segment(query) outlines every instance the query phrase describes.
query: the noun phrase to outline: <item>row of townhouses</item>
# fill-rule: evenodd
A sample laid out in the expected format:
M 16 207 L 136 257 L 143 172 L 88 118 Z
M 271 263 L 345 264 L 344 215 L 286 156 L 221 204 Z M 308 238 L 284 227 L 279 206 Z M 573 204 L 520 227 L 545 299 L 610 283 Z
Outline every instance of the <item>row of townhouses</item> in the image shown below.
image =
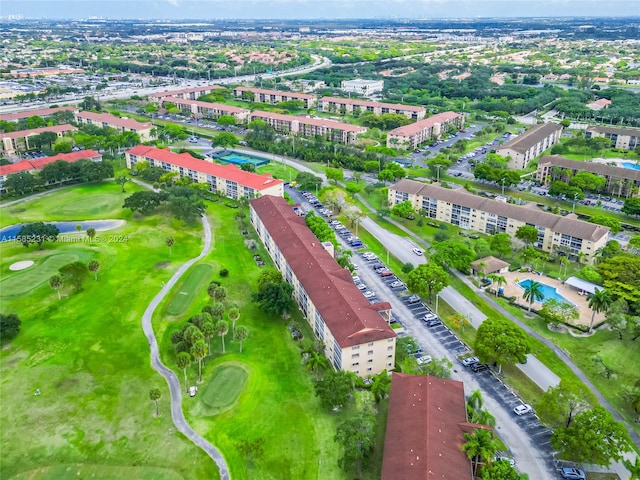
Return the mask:
M 403 179 L 388 188 L 388 202 L 391 207 L 405 201 L 409 201 L 417 211 L 424 211 L 425 216 L 466 229 L 488 234 L 504 232 L 514 237 L 518 228 L 525 225 L 534 226 L 539 231 L 536 246 L 544 251 L 550 252 L 558 249 L 565 250 L 574 259 L 583 257 L 586 263 L 592 263 L 597 250 L 606 245 L 609 235 L 609 228 L 580 220 L 573 214 L 562 216 L 542 211 L 533 204 L 522 206 L 510 204 L 505 201 L 490 199 L 472 194 L 461 188 L 457 189 L 444 188 L 438 184 L 426 184 L 413 180 Z

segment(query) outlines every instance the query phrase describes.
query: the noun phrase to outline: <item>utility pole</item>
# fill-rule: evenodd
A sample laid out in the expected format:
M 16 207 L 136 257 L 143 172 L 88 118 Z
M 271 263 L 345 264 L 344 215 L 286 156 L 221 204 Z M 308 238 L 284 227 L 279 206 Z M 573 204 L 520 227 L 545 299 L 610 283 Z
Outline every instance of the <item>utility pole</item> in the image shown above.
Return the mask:
M 505 186 L 504 185 L 505 181 L 504 177 L 501 181 L 502 189 L 502 196 L 504 196 L 504 190 Z
M 442 165 L 436 165 L 437 171 L 437 182 L 439 182 L 440 178 L 439 179 L 440 169 Z
M 574 195 L 574 197 L 572 207 L 572 213 L 574 213 L 575 209 L 575 204 L 577 199 L 578 193 L 579 192 L 575 192 Z

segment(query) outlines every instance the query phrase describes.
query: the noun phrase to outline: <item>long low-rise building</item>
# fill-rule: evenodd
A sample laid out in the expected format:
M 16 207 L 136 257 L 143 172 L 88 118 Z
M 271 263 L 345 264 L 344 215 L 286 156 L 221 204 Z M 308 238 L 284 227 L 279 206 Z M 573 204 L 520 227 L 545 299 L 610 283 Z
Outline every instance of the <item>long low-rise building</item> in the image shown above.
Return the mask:
M 528 166 L 529 162 L 557 143 L 560 138 L 562 130 L 562 126 L 554 123 L 544 123 L 535 126 L 523 133 L 517 136 L 513 136 L 508 142 L 496 149 L 496 153 L 501 156 L 508 158 L 507 168 L 521 171 Z
M 410 119 L 416 120 L 420 120 L 424 118 L 426 114 L 426 110 L 424 107 L 409 105 L 385 103 L 348 98 L 330 97 L 322 97 L 319 101 L 319 105 L 323 112 L 353 113 L 359 110 L 362 113 L 370 112 L 376 115 L 389 114 L 401 114 Z
M 465 441 L 464 433 L 472 433 L 476 429 L 486 429 L 490 427 L 468 422 L 463 382 L 429 376 L 392 373 L 381 480 L 473 480 L 473 471 L 471 462 L 461 448 Z
M 317 135 L 326 137 L 330 141 L 349 144 L 355 143 L 358 136 L 366 132 L 367 128 L 361 126 L 339 122 L 333 120 L 280 114 L 256 110 L 250 114 L 250 121 L 258 119 L 272 126 L 276 131 L 281 132 L 311 137 L 317 136 Z
M 163 105 L 167 103 L 173 103 L 185 113 L 194 116 L 216 119 L 223 115 L 233 116 L 238 123 L 244 123 L 249 116 L 250 110 L 228 105 L 187 99 L 182 99 L 177 97 L 170 96 L 162 98 L 160 103 Z
M 307 226 L 303 217 L 297 215 L 284 198 L 264 197 L 250 200 L 250 219 L 257 233 L 284 279 L 293 286 L 293 295 L 315 335 L 325 345 L 325 355 L 335 369 L 349 371 L 363 377 L 394 369 L 396 336 L 389 324 L 391 306 L 387 302 L 370 304 L 355 285 L 349 270 L 340 267 L 330 252 L 316 237 Z
M 208 191 L 233 199 L 238 199 L 243 197 L 252 198 L 258 196 L 273 196 L 282 197 L 284 189 L 282 180 L 278 180 L 267 174 L 260 174 L 244 171 L 233 165 L 222 165 L 203 160 L 197 159 L 186 153 L 177 154 L 165 149 L 160 149 L 143 145 L 139 145 L 125 152 L 126 164 L 129 169 L 140 162 L 148 162 L 151 167 L 161 168 L 166 172 L 176 172 L 180 178 L 188 177 L 195 183 L 203 183 L 209 186 Z
M 287 101 L 293 101 L 297 100 L 303 102 L 305 108 L 311 108 L 317 104 L 317 96 L 299 92 L 292 92 L 275 90 L 271 90 L 251 87 L 236 87 L 233 91 L 235 97 L 246 100 L 263 103 L 274 104 Z
M 421 144 L 427 141 L 439 138 L 442 133 L 447 127 L 452 126 L 459 130 L 464 127 L 464 116 L 454 112 L 443 112 L 424 119 L 412 124 L 396 128 L 388 132 L 387 139 L 387 146 L 392 148 L 415 149 Z
M 75 114 L 78 110 L 78 107 L 68 106 L 60 107 L 42 109 L 26 110 L 19 112 L 3 114 L 0 114 L 0 120 L 11 122 L 17 122 L 23 119 L 26 119 L 31 117 L 38 116 L 44 119 L 50 117 L 59 112 L 67 111 L 71 112 Z
M 490 199 L 472 194 L 463 189 L 446 189 L 436 183 L 426 184 L 413 180 L 403 179 L 388 188 L 388 200 L 390 207 L 408 200 L 417 211 L 424 211 L 425 216 L 466 229 L 470 229 L 490 235 L 503 232 L 514 237 L 519 227 L 526 225 L 533 226 L 538 230 L 537 247 L 549 252 L 559 249 L 564 250 L 575 260 L 583 256 L 587 263 L 592 263 L 597 250 L 607 244 L 610 228 L 580 220 L 573 214 L 563 216 L 541 211 L 533 204 L 522 206 L 510 204 L 503 201 Z
M 96 113 L 88 111 L 83 111 L 75 113 L 76 122 L 82 124 L 94 125 L 101 128 L 112 128 L 121 133 L 128 131 L 138 134 L 141 142 L 146 142 L 157 138 L 154 132 L 155 128 L 150 122 L 142 122 L 126 117 L 119 117 L 106 113 Z
M 153 93 L 148 95 L 151 102 L 160 103 L 164 97 L 171 96 L 187 100 L 196 100 L 200 97 L 209 94 L 217 89 L 225 88 L 218 85 L 205 85 L 186 89 L 170 90 L 166 90 L 162 92 Z
M 22 172 L 26 172 L 33 173 L 41 170 L 47 165 L 59 161 L 63 161 L 71 163 L 85 159 L 95 162 L 102 161 L 102 155 L 92 150 L 82 150 L 74 152 L 66 153 L 61 153 L 54 156 L 35 159 L 22 160 L 18 162 L 0 166 L 0 193 L 5 193 L 4 185 L 7 179 L 10 175 Z
M 571 160 L 560 156 L 555 155 L 551 156 L 544 156 L 539 160 L 536 175 L 536 179 L 539 183 L 548 184 L 555 180 L 561 180 L 567 178 L 569 172 L 571 176 L 582 171 L 588 172 L 606 178 L 605 188 L 610 194 L 614 194 L 620 196 L 627 196 L 638 195 L 638 189 L 640 189 L 640 171 L 632 168 L 624 168 L 601 163 Z
M 63 137 L 66 133 L 77 130 L 77 128 L 71 125 L 57 125 L 33 129 L 10 132 L 0 134 L 0 153 L 7 155 L 13 155 L 20 151 L 24 152 L 37 147 L 30 144 L 29 140 L 33 137 L 45 132 L 49 132 L 53 133 L 58 137 Z
M 622 128 L 606 126 L 588 126 L 585 132 L 585 138 L 596 138 L 598 137 L 610 139 L 611 143 L 611 147 L 619 149 L 632 150 L 640 146 L 640 129 Z

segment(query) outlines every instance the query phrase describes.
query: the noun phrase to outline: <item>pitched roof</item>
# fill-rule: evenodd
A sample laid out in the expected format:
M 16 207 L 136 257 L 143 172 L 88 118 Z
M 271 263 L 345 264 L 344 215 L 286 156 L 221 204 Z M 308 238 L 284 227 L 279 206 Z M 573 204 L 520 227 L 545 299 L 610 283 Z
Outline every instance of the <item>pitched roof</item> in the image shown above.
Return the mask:
M 392 376 L 381 480 L 473 480 L 471 463 L 460 447 L 465 443 L 463 434 L 481 426 L 467 423 L 463 382 L 443 379 L 430 376 L 416 376 L 393 372 Z
M 477 260 L 471 263 L 471 267 L 476 271 L 480 271 L 485 274 L 493 273 L 499 271 L 504 268 L 509 266 L 510 264 L 493 256 L 489 256 Z
M 77 112 L 76 117 L 79 118 L 89 119 L 93 122 L 101 122 L 129 129 L 134 131 L 154 128 L 152 124 L 148 122 L 143 123 L 131 118 L 119 117 L 106 113 L 96 113 L 87 111 Z
M 555 132 L 562 130 L 562 126 L 554 123 L 544 123 L 535 126 L 523 133 L 517 136 L 514 136 L 508 141 L 496 150 L 510 149 L 519 152 L 524 153 Z
M 61 111 L 67 111 L 76 112 L 79 108 L 72 106 L 66 106 L 62 107 L 32 110 L 27 110 L 20 112 L 5 114 L 0 114 L 0 120 L 8 121 L 12 121 L 17 120 L 24 118 L 28 118 L 34 116 L 48 116 Z
M 0 176 L 8 175 L 24 171 L 40 170 L 46 165 L 60 160 L 71 163 L 83 159 L 102 158 L 102 155 L 92 150 L 79 150 L 81 151 L 66 153 L 61 153 L 54 156 L 30 160 L 25 159 L 18 162 L 2 166 L 0 166 Z
M 543 156 L 539 161 L 538 168 L 549 166 L 556 166 L 573 170 L 582 170 L 599 175 L 616 178 L 640 181 L 640 170 L 636 170 L 631 168 L 625 168 L 593 162 L 571 160 L 557 155 Z
M 629 136 L 636 137 L 640 136 L 640 129 L 620 128 L 601 125 L 587 127 L 586 132 L 594 131 L 599 133 L 608 134 L 612 134 Z
M 284 198 L 269 196 L 262 197 L 250 200 L 250 204 L 261 220 L 295 275 L 341 348 L 396 337 L 395 333 L 378 312 L 379 308 L 389 309 L 389 304 L 371 305 L 354 284 L 350 272 L 339 266 L 333 257 L 323 247 L 320 242 L 307 226 L 303 217 L 298 216 Z
M 226 88 L 218 85 L 204 85 L 197 87 L 189 88 L 185 89 L 171 90 L 160 92 L 153 93 L 148 95 L 150 97 L 157 98 L 161 98 L 167 96 L 174 96 L 182 94 L 203 92 L 215 90 L 215 89 Z
M 283 181 L 274 178 L 267 174 L 258 174 L 242 170 L 234 165 L 222 165 L 194 158 L 186 152 L 180 154 L 174 153 L 167 149 L 160 149 L 142 145 L 138 145 L 125 153 L 145 157 L 181 167 L 205 174 L 234 181 L 241 185 L 249 187 L 255 190 L 261 190 L 269 188 L 275 185 L 283 183 Z
M 295 92 L 275 90 L 271 90 L 258 88 L 248 87 L 237 87 L 233 90 L 241 92 L 245 91 L 260 94 L 268 95 L 285 96 L 295 98 L 308 99 L 310 100 L 318 98 L 314 95 L 307 94 L 300 92 Z
M 591 241 L 597 241 L 609 233 L 610 228 L 580 220 L 574 215 L 562 216 L 523 206 L 516 205 L 471 194 L 463 189 L 447 189 L 435 184 L 427 184 L 407 179 L 403 179 L 388 188 L 395 190 L 451 203 L 513 219 L 537 226 L 548 228 L 552 231 Z
M 37 135 L 41 133 L 46 132 L 63 133 L 67 131 L 77 130 L 77 128 L 71 125 L 65 124 L 63 125 L 57 125 L 25 130 L 4 133 L 0 134 L 0 139 L 5 138 L 21 138 L 33 135 Z
M 171 102 L 177 105 L 195 105 L 203 108 L 216 109 L 222 111 L 226 111 L 232 113 L 249 113 L 248 109 L 222 104 L 186 99 L 182 99 L 178 97 L 172 96 L 166 96 L 161 99 L 162 102 Z
M 366 127 L 345 123 L 327 119 L 318 119 L 301 116 L 288 115 L 256 110 L 251 113 L 251 119 L 256 118 L 267 118 L 287 122 L 293 122 L 295 121 L 301 124 L 311 125 L 350 132 L 363 132 L 367 130 Z
M 431 128 L 437 124 L 441 124 L 455 119 L 462 116 L 454 112 L 444 112 L 429 117 L 409 125 L 403 126 L 393 129 L 388 132 L 389 135 L 408 136 L 416 134 L 427 128 Z
M 368 101 L 356 99 L 326 96 L 320 99 L 321 102 L 331 102 L 343 104 L 347 104 L 363 106 L 367 106 L 385 108 L 419 112 L 424 112 L 425 108 L 420 106 L 400 104 L 384 103 L 372 101 Z

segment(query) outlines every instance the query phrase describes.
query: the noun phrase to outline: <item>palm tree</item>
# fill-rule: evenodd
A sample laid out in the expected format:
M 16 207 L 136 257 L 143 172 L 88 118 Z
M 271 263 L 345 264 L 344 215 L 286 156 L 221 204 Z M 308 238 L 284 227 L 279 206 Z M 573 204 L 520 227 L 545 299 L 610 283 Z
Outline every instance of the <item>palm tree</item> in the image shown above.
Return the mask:
M 634 464 L 629 460 L 623 458 L 622 462 L 627 469 L 631 475 L 629 480 L 640 480 L 640 456 L 636 456 Z
M 496 441 L 493 438 L 491 431 L 483 429 L 474 429 L 474 433 L 464 433 L 464 436 L 467 441 L 461 447 L 468 457 L 473 463 L 473 475 L 476 476 L 477 467 L 480 462 L 490 462 L 493 458 L 497 449 Z
M 482 392 L 478 389 L 472 392 L 472 393 L 467 399 L 466 405 L 467 409 L 467 413 L 469 417 L 472 417 L 472 412 L 481 410 L 483 406 Z
M 92 227 L 90 227 L 86 230 L 86 234 L 89 238 L 91 243 L 96 235 L 96 229 Z
M 51 288 L 57 291 L 59 301 L 61 298 L 60 293 L 60 289 L 61 289 L 63 285 L 63 281 L 61 277 L 59 275 L 55 275 L 50 278 L 50 279 L 49 283 Z
M 149 393 L 149 397 L 151 401 L 154 401 L 156 409 L 156 417 L 160 416 L 159 415 L 158 408 L 158 401 L 161 397 L 161 393 L 160 389 L 156 388 L 152 388 Z
M 208 312 L 214 320 L 220 320 L 223 318 L 225 310 L 224 304 L 217 302 L 214 301 L 212 305 L 208 307 Z
M 180 352 L 176 357 L 176 363 L 177 367 L 183 370 L 184 376 L 185 388 L 185 392 L 189 391 L 188 390 L 187 385 L 187 369 L 190 365 L 192 361 L 191 355 L 187 352 Z
M 194 359 L 198 362 L 199 368 L 199 374 L 198 383 L 202 383 L 202 361 L 205 357 L 207 352 L 207 346 L 204 340 L 197 340 L 192 346 L 190 352 Z
M 213 295 L 213 299 L 219 302 L 221 302 L 226 298 L 227 294 L 226 288 L 225 288 L 221 286 L 217 286 L 214 290 Z
M 123 175 L 116 177 L 116 179 L 115 180 L 117 184 L 121 186 L 122 192 L 123 193 L 125 193 L 125 184 L 129 181 L 127 177 Z
M 228 332 L 228 324 L 225 320 L 221 320 L 216 323 L 215 328 L 217 335 L 221 337 L 222 343 L 222 353 L 225 353 L 225 347 L 224 338 Z
M 504 276 L 493 273 L 486 276 L 496 285 L 496 296 L 498 296 L 498 291 L 501 286 L 506 284 L 506 280 Z
M 202 323 L 200 329 L 207 343 L 208 350 L 207 355 L 211 355 L 210 340 L 211 338 L 217 334 L 216 326 L 213 322 L 209 320 Z
M 538 282 L 530 280 L 528 285 L 524 289 L 523 297 L 529 304 L 528 311 L 531 311 L 532 304 L 536 301 L 541 301 L 544 297 L 542 290 L 542 285 Z
M 596 313 L 604 312 L 608 309 L 611 304 L 613 300 L 609 294 L 606 290 L 601 288 L 602 289 L 597 289 L 594 293 L 590 293 L 587 297 L 588 302 L 588 306 L 592 309 L 592 315 L 589 328 L 589 332 L 591 333 Z
M 229 309 L 228 313 L 228 317 L 232 322 L 232 339 L 235 338 L 235 327 L 236 323 L 240 316 L 240 312 L 238 308 L 237 307 L 233 307 Z
M 329 364 L 325 356 L 318 352 L 314 350 L 309 352 L 305 364 L 308 369 L 315 374 L 316 379 L 320 378 L 320 373 L 328 368 Z
M 95 260 L 91 260 L 88 265 L 88 267 L 89 271 L 94 272 L 94 278 L 97 282 L 97 277 L 99 269 L 100 269 L 100 265 L 99 261 Z
M 169 254 L 171 257 L 172 247 L 174 246 L 175 242 L 173 237 L 168 237 L 165 239 L 165 243 L 169 249 Z
M 240 343 L 240 353 L 242 353 L 242 349 L 243 341 L 244 340 L 248 337 L 248 330 L 246 327 L 242 326 L 238 326 L 238 327 L 235 331 L 235 337 Z
M 376 403 L 378 403 L 389 394 L 391 382 L 391 378 L 386 371 L 382 371 L 382 372 L 374 377 L 374 380 L 371 386 L 371 392 L 374 396 Z

